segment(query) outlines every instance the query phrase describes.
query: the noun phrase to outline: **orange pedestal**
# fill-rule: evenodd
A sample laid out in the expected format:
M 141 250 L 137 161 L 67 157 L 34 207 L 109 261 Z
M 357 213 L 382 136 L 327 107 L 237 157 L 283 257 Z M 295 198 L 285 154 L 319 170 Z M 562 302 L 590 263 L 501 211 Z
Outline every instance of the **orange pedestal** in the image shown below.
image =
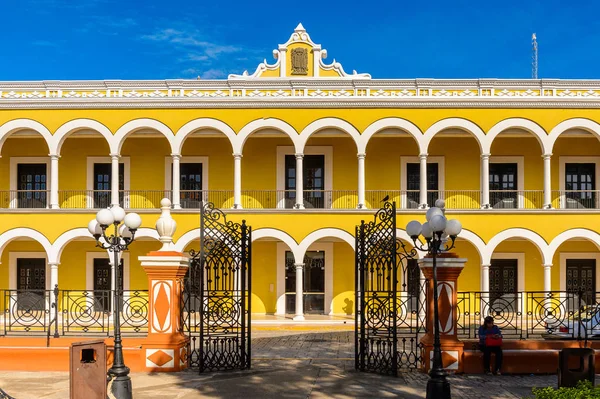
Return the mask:
M 188 269 L 189 259 L 179 252 L 164 251 L 157 251 L 138 258 L 148 276 L 149 298 L 148 335 L 142 346 L 142 350 L 145 357 L 145 363 L 146 371 L 162 372 L 179 371 L 186 368 L 188 338 L 182 333 L 180 324 L 181 308 L 181 297 L 183 293 L 183 281 Z
M 462 361 L 464 345 L 457 337 L 457 317 L 456 313 L 457 295 L 457 280 L 467 260 L 455 257 L 450 254 L 436 258 L 439 324 L 440 339 L 442 354 L 442 362 L 444 369 L 450 372 L 463 372 Z M 433 276 L 433 260 L 427 257 L 420 260 L 419 264 L 428 283 L 427 290 L 427 318 L 426 322 L 427 334 L 421 339 L 424 349 L 423 367 L 426 372 L 432 367 L 433 359 L 434 325 Z

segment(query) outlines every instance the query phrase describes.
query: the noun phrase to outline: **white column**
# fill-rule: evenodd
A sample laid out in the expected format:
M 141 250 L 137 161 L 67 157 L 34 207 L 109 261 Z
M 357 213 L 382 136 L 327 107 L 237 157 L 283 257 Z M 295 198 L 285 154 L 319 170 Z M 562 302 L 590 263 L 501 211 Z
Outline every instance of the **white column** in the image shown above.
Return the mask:
M 486 209 L 490 208 L 489 191 L 489 162 L 490 154 L 482 154 L 481 157 L 481 194 L 482 192 L 481 201 L 481 208 Z
M 172 158 L 172 201 L 173 209 L 181 209 L 180 198 L 180 165 L 181 155 L 177 154 L 171 154 Z
M 303 154 L 299 153 L 295 154 L 296 160 L 296 200 L 295 209 L 304 209 L 303 190 Z
M 551 184 L 551 158 L 552 154 L 543 154 L 544 174 L 543 186 L 544 190 L 544 202 L 543 207 L 546 209 L 552 209 Z
M 481 311 L 481 318 L 488 316 L 489 302 L 489 274 L 490 264 L 482 264 L 481 267 L 481 292 L 482 290 L 480 307 Z
M 424 209 L 428 208 L 427 199 L 427 154 L 419 154 L 420 162 L 420 209 Z
M 241 202 L 241 164 L 242 154 L 238 154 L 234 153 L 233 155 L 234 159 L 234 200 L 233 209 L 242 209 Z
M 53 290 L 58 284 L 58 263 L 48 263 L 48 265 L 50 269 L 50 290 Z M 50 297 L 51 303 L 58 303 L 58 298 L 55 296 L 53 291 Z M 49 307 L 49 311 L 51 312 L 50 319 L 52 319 L 54 314 L 51 307 Z
M 295 311 L 295 315 L 293 319 L 295 321 L 301 321 L 305 320 L 304 316 L 303 307 L 303 275 L 304 263 L 295 263 L 296 273 L 296 296 Z
M 366 209 L 365 200 L 365 160 L 366 154 L 364 153 L 357 154 L 358 160 L 358 204 L 357 209 Z
M 544 291 L 551 291 L 551 274 L 552 264 L 545 264 L 544 266 L 543 264 L 544 272 Z
M 111 154 L 111 206 L 119 205 L 119 163 L 120 155 L 116 154 Z
M 58 161 L 59 159 L 59 155 L 50 155 L 51 160 L 50 171 L 50 209 L 59 209 L 59 197 L 58 193 L 59 189 L 59 174 L 58 169 L 59 165 Z

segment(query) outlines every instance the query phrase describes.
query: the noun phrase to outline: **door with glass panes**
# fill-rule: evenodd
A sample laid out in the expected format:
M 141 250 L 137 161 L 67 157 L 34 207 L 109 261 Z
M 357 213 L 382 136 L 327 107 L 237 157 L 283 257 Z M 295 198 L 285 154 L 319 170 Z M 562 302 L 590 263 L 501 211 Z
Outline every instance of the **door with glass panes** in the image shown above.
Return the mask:
M 95 311 L 102 312 L 112 312 L 111 305 L 113 298 L 113 294 L 111 290 L 112 284 L 112 269 L 109 260 L 104 258 L 95 258 L 93 264 L 93 269 L 94 281 L 93 286 L 95 302 L 94 301 Z M 123 260 L 121 259 L 119 270 L 119 286 L 122 291 L 123 288 Z
M 305 313 L 324 314 L 325 304 L 325 255 L 324 251 L 307 251 L 304 260 L 303 287 L 303 301 Z M 294 255 L 287 250 L 285 262 L 285 285 L 286 313 L 294 313 L 296 301 L 296 269 L 294 263 Z
M 407 166 L 406 187 L 407 191 L 406 196 L 406 208 L 417 208 L 420 204 L 420 163 L 408 163 Z M 439 184 L 438 180 L 439 176 L 439 172 L 438 163 L 427 163 L 427 202 L 428 206 L 432 207 L 435 205 L 435 201 L 439 198 Z
M 328 205 L 327 197 L 325 191 L 325 180 L 324 176 L 325 170 L 325 159 L 324 155 L 304 155 L 303 162 L 303 186 L 304 208 L 324 208 Z M 296 159 L 295 155 L 285 155 L 285 208 L 293 208 L 295 204 L 296 194 Z
M 490 163 L 489 168 L 489 198 L 492 208 L 518 208 L 518 198 L 517 163 Z
M 402 287 L 402 291 L 407 293 L 407 305 L 409 311 L 418 310 L 419 300 L 421 292 L 421 277 L 420 270 L 417 259 L 406 259 L 406 269 L 404 272 Z
M 108 208 L 111 204 L 111 192 L 112 172 L 111 163 L 94 163 L 94 190 L 93 194 L 94 208 Z M 124 205 L 124 163 L 119 163 L 119 201 L 121 205 Z
M 565 166 L 565 208 L 584 208 L 591 209 L 596 208 L 595 177 L 595 163 L 567 163 Z
M 508 310 L 518 311 L 517 305 L 518 273 L 518 259 L 492 259 L 489 271 L 489 299 L 492 309 L 501 308 Z
M 582 305 L 591 304 L 595 303 L 596 279 L 596 259 L 566 259 L 566 285 L 567 291 L 579 294 L 581 293 Z
M 195 209 L 200 208 L 200 203 L 203 198 L 203 184 L 202 177 L 203 167 L 202 163 L 180 163 L 180 203 L 182 208 L 187 209 Z
M 18 190 L 17 195 L 17 204 L 18 208 L 47 208 L 47 175 L 46 164 L 37 163 L 35 164 L 18 164 L 17 171 Z
M 30 310 L 45 310 L 46 270 L 46 260 L 43 258 L 17 258 L 17 309 L 25 311 Z

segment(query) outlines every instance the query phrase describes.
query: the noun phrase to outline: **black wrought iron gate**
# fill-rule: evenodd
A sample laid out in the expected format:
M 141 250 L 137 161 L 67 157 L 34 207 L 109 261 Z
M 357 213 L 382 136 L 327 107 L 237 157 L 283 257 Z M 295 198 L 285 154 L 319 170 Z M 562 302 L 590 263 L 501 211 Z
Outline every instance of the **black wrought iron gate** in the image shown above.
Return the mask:
M 425 329 L 425 281 L 420 279 L 417 287 L 409 287 L 410 282 L 415 280 L 411 273 L 419 273 L 418 269 L 409 267 L 409 260 L 416 259 L 417 255 L 416 250 L 407 251 L 405 246 L 396 236 L 396 204 L 387 202 L 376 214 L 373 221 L 365 224 L 364 219 L 356 229 L 355 302 L 356 306 L 355 353 L 355 366 L 357 370 L 396 375 L 399 369 L 415 370 L 420 368 L 423 359 L 419 340 Z
M 192 258 L 183 293 L 182 327 L 191 340 L 188 350 L 188 367 L 198 368 L 200 372 L 239 369 L 248 369 L 251 365 L 251 310 L 251 229 L 243 220 L 241 224 L 227 221 L 226 214 L 211 203 L 201 203 L 200 232 L 200 252 L 191 251 Z

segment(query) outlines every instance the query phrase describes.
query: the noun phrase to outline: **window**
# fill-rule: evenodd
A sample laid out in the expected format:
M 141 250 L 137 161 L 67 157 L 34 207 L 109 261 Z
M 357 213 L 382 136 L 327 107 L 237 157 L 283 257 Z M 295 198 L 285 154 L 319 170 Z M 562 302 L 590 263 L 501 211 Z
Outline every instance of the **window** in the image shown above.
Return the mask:
M 518 163 L 490 163 L 489 168 L 489 189 L 490 203 L 493 208 L 518 208 Z
M 325 251 L 307 251 L 304 258 L 303 289 L 304 313 L 324 314 L 325 296 Z M 285 256 L 285 273 L 286 313 L 294 313 L 296 301 L 296 271 L 294 263 L 294 256 L 290 251 L 286 251 Z
M 565 163 L 565 196 L 566 208 L 596 208 L 595 177 L 595 163 Z
M 305 208 L 325 208 L 325 155 L 305 155 L 303 159 L 303 178 L 304 204 Z M 285 208 L 291 208 L 294 206 L 296 197 L 296 159 L 295 155 L 285 155 Z
M 46 271 L 46 260 L 42 258 L 17 258 L 17 309 L 26 311 L 31 310 L 45 310 Z
M 111 163 L 94 163 L 93 167 L 94 201 L 94 208 L 108 208 L 111 204 L 111 192 L 112 172 Z M 119 162 L 119 200 L 120 204 L 124 204 L 124 164 Z
M 17 167 L 17 196 L 18 208 L 46 208 L 47 204 L 47 180 L 46 169 L 47 165 L 41 163 L 23 164 L 19 163 Z
M 406 208 L 418 208 L 420 201 L 420 163 L 407 163 L 406 168 L 406 181 L 407 199 Z M 427 163 L 427 203 L 430 207 L 434 206 L 435 202 L 439 197 L 439 170 L 438 163 Z

